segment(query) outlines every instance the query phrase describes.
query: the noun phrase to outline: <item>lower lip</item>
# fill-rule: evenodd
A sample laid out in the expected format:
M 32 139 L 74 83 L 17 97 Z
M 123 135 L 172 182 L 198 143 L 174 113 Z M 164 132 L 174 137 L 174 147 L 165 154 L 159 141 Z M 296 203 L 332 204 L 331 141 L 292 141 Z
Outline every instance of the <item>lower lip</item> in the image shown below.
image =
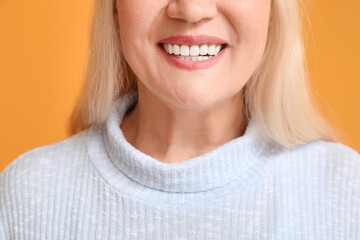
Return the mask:
M 181 59 L 177 57 L 173 56 L 169 54 L 160 46 L 158 46 L 167 61 L 176 67 L 187 70 L 193 70 L 204 69 L 209 68 L 217 63 L 221 58 L 226 50 L 226 48 L 223 49 L 215 56 L 206 60 L 202 60 L 194 61 Z

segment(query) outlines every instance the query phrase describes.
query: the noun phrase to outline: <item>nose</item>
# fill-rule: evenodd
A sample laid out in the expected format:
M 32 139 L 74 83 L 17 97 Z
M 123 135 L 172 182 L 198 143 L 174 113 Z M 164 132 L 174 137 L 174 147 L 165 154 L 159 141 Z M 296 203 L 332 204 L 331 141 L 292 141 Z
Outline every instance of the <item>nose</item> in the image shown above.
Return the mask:
M 217 12 L 216 0 L 174 0 L 169 3 L 167 10 L 167 15 L 171 18 L 181 20 L 192 23 L 195 23 L 205 19 L 209 20 L 216 16 Z

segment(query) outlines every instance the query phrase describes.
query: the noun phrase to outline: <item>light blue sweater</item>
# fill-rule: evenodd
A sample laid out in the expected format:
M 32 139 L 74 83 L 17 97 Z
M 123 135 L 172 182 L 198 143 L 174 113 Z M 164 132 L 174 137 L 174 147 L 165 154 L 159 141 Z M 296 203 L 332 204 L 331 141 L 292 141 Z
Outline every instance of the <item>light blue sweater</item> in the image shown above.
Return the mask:
M 325 240 L 338 239 L 347 240 L 360 239 L 360 155 L 350 148 L 341 144 L 318 141 L 291 149 L 284 148 L 265 137 L 255 122 L 250 122 L 244 135 L 200 156 L 180 162 L 170 164 L 161 162 L 139 151 L 126 141 L 119 126 L 126 111 L 136 103 L 137 94 L 133 93 L 123 97 L 116 102 L 106 123 L 96 125 L 65 140 L 26 152 L 10 163 L 0 175 L 0 239 L 33 239 L 37 240 L 50 239 L 155 239 L 178 240 L 183 239 L 263 239 L 299 240 L 304 239 Z

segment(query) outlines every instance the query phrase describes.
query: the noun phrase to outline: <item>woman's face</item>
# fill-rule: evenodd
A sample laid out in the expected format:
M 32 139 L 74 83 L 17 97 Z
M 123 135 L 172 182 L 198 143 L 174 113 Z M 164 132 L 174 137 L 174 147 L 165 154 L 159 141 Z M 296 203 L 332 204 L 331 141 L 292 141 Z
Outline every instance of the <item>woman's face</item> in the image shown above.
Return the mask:
M 117 0 L 116 5 L 118 13 L 115 18 L 119 24 L 121 44 L 125 58 L 143 85 L 155 95 L 162 97 L 182 108 L 204 108 L 228 98 L 238 93 L 246 83 L 258 65 L 263 55 L 267 39 L 271 0 L 130 0 Z

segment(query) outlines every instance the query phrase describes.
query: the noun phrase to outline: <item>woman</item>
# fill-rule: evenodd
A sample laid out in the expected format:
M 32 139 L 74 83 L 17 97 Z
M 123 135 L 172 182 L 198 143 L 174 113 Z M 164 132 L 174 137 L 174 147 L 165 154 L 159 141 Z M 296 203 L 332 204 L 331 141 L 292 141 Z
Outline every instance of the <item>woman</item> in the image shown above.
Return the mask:
M 337 142 L 332 131 L 313 106 L 309 93 L 304 63 L 304 54 L 297 2 L 293 0 L 204 0 L 198 1 L 180 0 L 147 1 L 141 0 L 98 0 L 94 20 L 87 77 L 82 97 L 73 115 L 73 136 L 63 141 L 29 151 L 16 159 L 0 174 L 0 239 L 277 239 L 357 239 L 360 229 L 360 156 L 354 150 Z

